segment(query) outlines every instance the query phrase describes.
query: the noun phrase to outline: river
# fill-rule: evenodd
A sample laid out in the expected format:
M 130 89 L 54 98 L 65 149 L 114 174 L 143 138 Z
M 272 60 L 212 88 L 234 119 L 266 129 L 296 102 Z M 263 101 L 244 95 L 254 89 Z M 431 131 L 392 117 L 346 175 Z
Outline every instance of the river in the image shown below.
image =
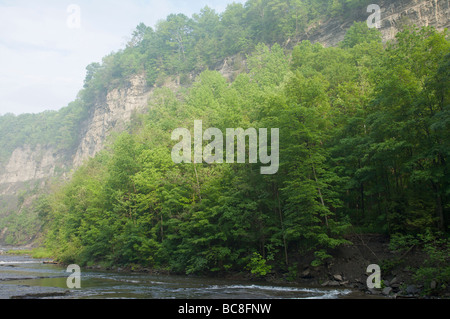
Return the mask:
M 42 259 L 34 259 L 28 256 L 8 255 L 2 253 L 0 257 L 0 299 L 23 298 L 36 299 L 40 298 L 71 299 L 327 299 L 350 298 L 365 298 L 361 293 L 347 289 L 332 289 L 303 287 L 293 284 L 272 284 L 265 282 L 254 282 L 224 279 L 191 277 L 185 276 L 153 275 L 142 273 L 129 273 L 109 271 L 85 270 L 81 269 L 81 289 L 67 289 L 67 278 L 72 274 L 67 272 L 65 268 L 59 265 L 48 264 Z

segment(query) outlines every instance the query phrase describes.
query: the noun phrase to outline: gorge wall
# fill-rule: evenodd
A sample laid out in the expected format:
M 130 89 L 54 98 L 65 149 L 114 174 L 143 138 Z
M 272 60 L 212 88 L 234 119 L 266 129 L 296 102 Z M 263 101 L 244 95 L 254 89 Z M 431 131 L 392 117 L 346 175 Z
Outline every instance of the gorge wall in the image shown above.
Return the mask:
M 78 167 L 87 159 L 93 156 L 101 149 L 108 135 L 114 130 L 122 130 L 130 119 L 133 113 L 145 110 L 151 91 L 147 86 L 144 75 L 137 75 L 129 80 L 129 85 L 123 88 L 117 88 L 108 92 L 105 100 L 98 102 L 92 110 L 87 120 L 80 129 L 81 141 L 72 157 L 67 160 L 67 157 L 46 145 L 45 141 L 36 146 L 23 145 L 15 150 L 7 162 L 0 166 L 0 195 L 10 194 L 16 191 L 15 184 L 22 184 L 28 182 L 36 181 L 53 176 L 56 172 Z
M 148 100 L 152 91 L 147 86 L 144 75 L 137 75 L 129 80 L 129 85 L 124 88 L 114 89 L 107 93 L 106 100 L 98 104 L 93 110 L 86 125 L 81 131 L 82 139 L 73 159 L 73 167 L 78 167 L 82 165 L 83 161 L 93 156 L 102 149 L 105 141 L 112 130 L 122 131 L 134 112 L 141 112 L 145 110 L 148 104 Z
M 35 196 L 32 190 L 42 189 L 52 177 L 67 178 L 73 170 L 82 165 L 85 160 L 93 156 L 104 147 L 104 143 L 111 132 L 125 129 L 134 112 L 143 112 L 148 104 L 148 99 L 152 91 L 146 84 L 145 75 L 136 75 L 130 79 L 125 87 L 112 89 L 106 94 L 106 98 L 95 105 L 91 110 L 87 119 L 79 129 L 80 143 L 69 155 L 65 152 L 58 151 L 44 142 L 35 146 L 24 145 L 15 149 L 9 159 L 0 165 L 0 244 L 4 244 L 8 234 L 8 228 L 1 223 L 2 219 L 7 217 L 11 214 L 27 214 L 27 210 L 22 207 L 32 204 L 32 200 Z M 28 192 L 29 199 L 24 201 L 24 192 Z M 33 236 L 25 237 L 31 240 Z
M 379 29 L 382 34 L 384 42 L 394 39 L 396 34 L 406 25 L 415 25 L 419 27 L 426 26 L 433 26 L 439 30 L 450 27 L 450 0 L 373 0 L 372 3 L 379 5 L 381 12 L 380 28 Z M 325 46 L 334 46 L 344 39 L 345 33 L 354 21 L 367 21 L 372 12 L 367 12 L 367 7 L 363 7 L 352 12 L 345 13 L 343 17 L 339 18 L 333 18 L 323 21 L 319 21 L 310 26 L 305 39 L 315 42 L 319 42 Z

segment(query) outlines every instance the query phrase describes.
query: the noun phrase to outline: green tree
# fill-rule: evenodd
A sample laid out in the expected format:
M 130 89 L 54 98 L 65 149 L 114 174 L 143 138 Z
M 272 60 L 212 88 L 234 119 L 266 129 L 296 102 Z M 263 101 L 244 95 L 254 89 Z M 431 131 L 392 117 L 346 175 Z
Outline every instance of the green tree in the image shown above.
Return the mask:
M 369 28 L 366 22 L 355 22 L 349 29 L 346 33 L 344 39 L 341 43 L 341 47 L 347 48 L 351 48 L 358 44 L 364 43 L 377 42 L 381 42 L 382 39 L 381 34 L 376 28 Z

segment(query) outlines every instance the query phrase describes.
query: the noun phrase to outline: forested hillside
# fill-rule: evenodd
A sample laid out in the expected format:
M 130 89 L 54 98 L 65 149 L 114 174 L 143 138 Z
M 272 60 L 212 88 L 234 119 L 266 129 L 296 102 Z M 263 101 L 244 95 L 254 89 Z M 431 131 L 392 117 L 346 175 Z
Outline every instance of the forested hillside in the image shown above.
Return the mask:
M 314 266 L 329 259 L 328 250 L 346 242 L 344 235 L 353 232 L 375 232 L 388 234 L 404 245 L 421 240 L 423 234 L 441 241 L 448 229 L 449 189 L 448 153 L 450 149 L 448 92 L 450 47 L 445 35 L 430 28 L 405 30 L 397 36 L 397 41 L 384 47 L 375 31 L 356 23 L 339 48 L 327 48 L 304 41 L 287 54 L 280 45 L 259 44 L 247 60 L 248 70 L 229 83 L 219 72 L 205 71 L 196 78 L 192 86 L 177 95 L 167 89 L 158 89 L 151 102 L 149 113 L 136 119 L 129 131 L 119 135 L 112 145 L 76 172 L 71 182 L 49 197 L 45 217 L 49 222 L 48 246 L 62 261 L 86 264 L 102 262 L 117 265 L 137 264 L 186 273 L 218 272 L 247 269 L 265 275 L 273 266 L 288 270 L 291 254 L 315 252 Z M 204 127 L 229 128 L 280 128 L 280 171 L 274 176 L 260 175 L 259 164 L 173 164 L 171 132 L 179 127 L 193 128 L 193 119 L 202 119 Z M 448 276 L 448 266 L 438 275 Z M 448 245 L 441 253 L 448 256 Z
M 82 120 L 97 99 L 112 86 L 125 85 L 129 76 L 144 72 L 149 86 L 155 86 L 146 114 L 136 115 L 126 132 L 117 135 L 109 146 L 77 170 L 68 182 L 56 182 L 49 195 L 41 197 L 36 207 L 45 231 L 45 245 L 59 261 L 84 265 L 136 265 L 188 274 L 206 274 L 245 270 L 262 276 L 273 270 L 292 273 L 299 255 L 313 254 L 312 265 L 321 265 L 331 259 L 330 250 L 348 242 L 347 234 L 378 233 L 390 236 L 393 249 L 406 250 L 413 245 L 423 247 L 430 254 L 426 264 L 416 272 L 417 278 L 445 283 L 450 280 L 448 231 L 450 202 L 450 45 L 447 31 L 438 32 L 432 27 L 405 26 L 392 42 L 382 43 L 381 34 L 364 22 L 354 23 L 338 47 L 326 47 L 306 41 L 292 44 L 304 34 L 313 20 L 328 15 L 345 15 L 349 8 L 365 5 L 367 1 L 350 0 L 266 1 L 249 0 L 245 5 L 231 4 L 221 16 L 207 7 L 191 18 L 173 14 L 154 28 L 139 24 L 126 48 L 89 66 L 84 88 L 70 109 L 76 111 L 60 120 L 64 110 L 48 116 L 30 132 L 22 133 L 33 141 L 50 132 L 49 141 L 68 149 L 76 137 L 70 128 Z M 202 120 L 204 128 L 215 127 L 225 132 L 227 128 L 280 128 L 280 166 L 276 175 L 261 175 L 261 163 L 233 164 L 174 164 L 170 155 L 174 144 L 170 134 L 177 128 L 187 128 L 193 133 L 194 120 Z M 215 70 L 229 56 L 233 76 L 227 77 Z M 161 86 L 168 76 L 177 77 L 179 84 L 176 91 Z M 8 152 L 21 136 L 8 139 L 2 152 Z M 0 122 L 28 121 L 24 115 L 14 119 L 2 116 Z

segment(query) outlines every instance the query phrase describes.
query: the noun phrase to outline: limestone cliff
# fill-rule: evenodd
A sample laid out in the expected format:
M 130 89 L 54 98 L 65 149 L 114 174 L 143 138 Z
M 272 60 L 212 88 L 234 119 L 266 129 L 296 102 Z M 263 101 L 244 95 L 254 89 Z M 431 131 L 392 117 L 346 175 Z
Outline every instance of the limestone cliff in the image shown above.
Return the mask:
M 93 110 L 89 119 L 81 133 L 83 137 L 74 157 L 73 162 L 73 167 L 78 167 L 87 159 L 93 156 L 102 149 L 105 141 L 107 137 L 112 130 L 119 131 L 123 129 L 125 124 L 131 119 L 133 112 L 141 112 L 146 109 L 151 91 L 147 86 L 144 75 L 137 75 L 129 80 L 129 85 L 124 88 L 116 88 L 107 93 L 105 100 L 97 104 Z
M 47 148 L 40 145 L 34 148 L 24 145 L 13 152 L 1 175 L 0 180 L 2 184 L 11 184 L 41 179 L 53 175 L 58 162 L 62 162 L 59 155 L 53 152 L 52 148 Z
M 112 89 L 107 93 L 105 98 L 97 103 L 92 109 L 85 123 L 79 128 L 80 142 L 77 148 L 69 154 L 57 151 L 52 147 L 47 145 L 45 141 L 35 146 L 24 145 L 14 150 L 8 161 L 0 164 L 0 220 L 11 213 L 16 212 L 20 205 L 20 196 L 24 191 L 28 191 L 38 188 L 44 187 L 49 178 L 56 176 L 63 178 L 70 175 L 70 170 L 79 167 L 87 159 L 93 156 L 102 149 L 109 134 L 113 131 L 121 131 L 126 127 L 126 123 L 130 121 L 133 112 L 142 112 L 147 108 L 148 102 L 152 89 L 147 86 L 144 75 L 137 75 L 129 79 L 128 85 Z M 0 243 L 2 243 L 7 233 L 0 223 Z

